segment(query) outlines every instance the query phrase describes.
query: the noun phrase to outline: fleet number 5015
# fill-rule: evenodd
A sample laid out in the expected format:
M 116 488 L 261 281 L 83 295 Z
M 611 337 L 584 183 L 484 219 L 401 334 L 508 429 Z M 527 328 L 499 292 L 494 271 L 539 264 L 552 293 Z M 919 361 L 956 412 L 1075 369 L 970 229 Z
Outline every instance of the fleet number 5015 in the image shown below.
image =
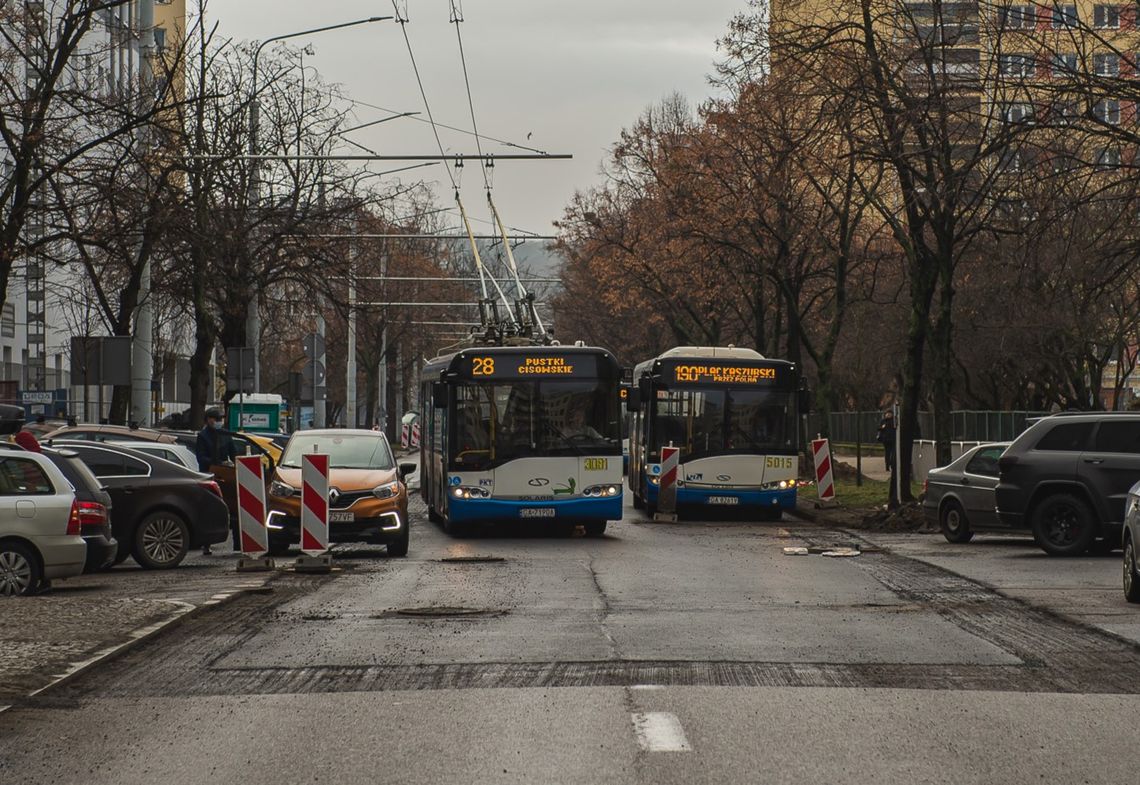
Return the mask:
M 793 469 L 794 467 L 792 458 L 786 457 L 782 457 L 766 456 L 765 463 L 766 468 L 775 469 Z

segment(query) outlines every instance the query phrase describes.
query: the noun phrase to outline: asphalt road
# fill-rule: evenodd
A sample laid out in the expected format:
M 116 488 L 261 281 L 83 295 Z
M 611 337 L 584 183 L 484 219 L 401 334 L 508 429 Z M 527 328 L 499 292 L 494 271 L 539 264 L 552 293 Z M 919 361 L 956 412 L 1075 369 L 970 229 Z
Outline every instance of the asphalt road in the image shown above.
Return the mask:
M 850 537 L 796 521 L 652 524 L 630 509 L 603 539 L 541 537 L 515 532 L 453 540 L 416 512 L 409 558 L 388 560 L 379 546 L 338 549 L 345 570 L 331 577 L 281 576 L 271 593 L 248 596 L 196 617 L 115 662 L 0 715 L 0 782 L 25 783 L 517 783 L 917 783 L 1134 782 L 1140 706 L 1140 648 L 1124 639 L 990 588 L 990 582 L 931 554 L 866 553 L 852 558 L 784 555 L 785 546 L 851 545 Z M 1045 583 L 1065 562 L 1041 562 Z

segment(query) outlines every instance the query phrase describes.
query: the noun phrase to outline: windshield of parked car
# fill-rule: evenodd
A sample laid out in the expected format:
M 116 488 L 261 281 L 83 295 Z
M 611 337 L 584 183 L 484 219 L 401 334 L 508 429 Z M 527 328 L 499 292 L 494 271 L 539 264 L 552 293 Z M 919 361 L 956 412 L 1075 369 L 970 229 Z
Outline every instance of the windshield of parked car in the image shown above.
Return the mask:
M 320 434 L 308 435 L 300 432 L 291 439 L 282 458 L 281 465 L 290 468 L 301 468 L 302 455 L 317 453 L 328 454 L 330 468 L 358 469 L 376 469 L 385 470 L 395 468 L 394 458 L 387 442 L 381 435 L 357 434 Z

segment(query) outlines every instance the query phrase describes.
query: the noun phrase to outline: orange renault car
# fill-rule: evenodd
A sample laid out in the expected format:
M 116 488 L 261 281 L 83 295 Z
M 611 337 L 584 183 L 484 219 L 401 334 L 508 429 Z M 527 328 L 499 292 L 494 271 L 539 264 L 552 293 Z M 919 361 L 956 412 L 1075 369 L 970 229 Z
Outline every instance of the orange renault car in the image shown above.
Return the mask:
M 405 477 L 416 470 L 415 463 L 397 465 L 385 434 L 369 430 L 341 429 L 300 430 L 291 436 L 273 475 L 268 498 L 268 521 L 270 552 L 280 554 L 299 541 L 302 474 L 301 463 L 304 453 L 323 453 L 329 455 L 329 516 L 330 542 L 368 542 L 387 544 L 388 555 L 401 557 L 407 555 L 409 540 Z

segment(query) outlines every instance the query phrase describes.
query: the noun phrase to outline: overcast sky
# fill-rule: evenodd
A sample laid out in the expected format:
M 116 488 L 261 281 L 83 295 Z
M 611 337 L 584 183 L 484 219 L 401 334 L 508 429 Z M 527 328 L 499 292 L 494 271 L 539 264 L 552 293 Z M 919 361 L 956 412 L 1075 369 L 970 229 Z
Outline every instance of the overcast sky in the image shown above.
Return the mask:
M 677 90 L 695 103 L 714 92 L 707 82 L 716 55 L 715 40 L 723 34 L 730 16 L 746 7 L 746 0 L 622 0 L 464 0 L 461 32 L 480 133 L 555 153 L 573 154 L 573 161 L 500 162 L 495 168 L 493 197 L 506 224 L 547 235 L 576 189 L 586 189 L 599 181 L 599 164 L 623 127 L 629 126 L 644 108 Z M 290 41 L 299 47 L 311 42 L 317 53 L 305 62 L 318 68 L 326 81 L 341 84 L 350 98 L 396 111 L 424 111 L 400 28 L 394 22 L 381 22 Z M 454 25 L 449 24 L 449 0 L 409 0 L 407 29 L 436 121 L 467 129 L 471 127 Z M 224 37 L 253 40 L 358 18 L 392 14 L 391 0 L 210 0 L 208 12 Z M 429 124 L 399 118 L 352 135 L 355 140 L 383 154 L 423 154 L 437 151 Z M 461 180 L 463 201 L 473 217 L 488 218 L 479 168 L 468 164 Z M 441 138 L 447 153 L 476 152 L 473 137 L 444 131 Z M 412 173 L 438 183 L 440 200 L 451 202 L 448 176 L 439 165 Z M 357 123 L 381 118 L 385 113 L 358 105 Z M 509 153 L 511 148 L 484 142 L 484 152 Z M 376 172 L 399 165 L 379 163 L 372 166 Z

